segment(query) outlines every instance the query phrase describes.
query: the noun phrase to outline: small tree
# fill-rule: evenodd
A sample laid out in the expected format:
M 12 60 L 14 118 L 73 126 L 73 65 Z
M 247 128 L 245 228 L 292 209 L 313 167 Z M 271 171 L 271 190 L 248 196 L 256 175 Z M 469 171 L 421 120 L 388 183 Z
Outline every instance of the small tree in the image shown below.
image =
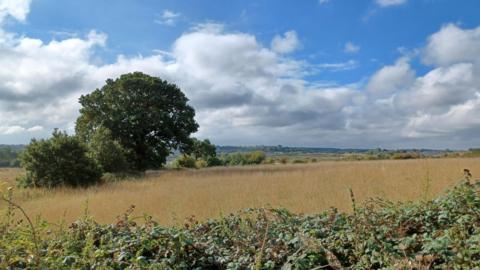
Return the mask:
M 199 140 L 195 138 L 193 138 L 192 153 L 191 153 L 195 159 L 195 160 L 199 161 L 203 160 L 205 164 L 199 167 L 204 167 L 217 166 L 221 165 L 221 161 L 217 158 L 216 150 L 216 146 L 213 144 L 207 139 L 203 140 Z M 198 163 L 202 164 L 202 162 Z
M 93 160 L 87 156 L 87 148 L 77 137 L 68 135 L 55 129 L 50 139 L 43 139 L 39 140 L 33 139 L 25 149 L 21 155 L 21 162 L 26 171 L 26 176 L 21 184 L 27 186 L 42 187 L 46 187 L 50 188 L 62 185 L 75 187 L 82 186 L 86 186 L 95 183 L 100 180 L 101 175 L 101 171 Z
M 108 173 L 112 173 L 125 172 L 130 170 L 131 164 L 127 160 L 127 151 L 122 147 L 120 143 L 112 138 L 111 131 L 107 128 L 100 126 L 94 133 L 88 145 L 88 156 L 96 161 L 102 171 Z

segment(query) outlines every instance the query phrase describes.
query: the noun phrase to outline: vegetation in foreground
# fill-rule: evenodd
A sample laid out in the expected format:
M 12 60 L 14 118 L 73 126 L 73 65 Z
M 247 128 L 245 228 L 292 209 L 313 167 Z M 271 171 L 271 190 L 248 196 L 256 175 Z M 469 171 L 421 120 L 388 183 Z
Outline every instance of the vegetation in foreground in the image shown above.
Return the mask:
M 87 216 L 67 226 L 61 223 L 57 226 L 39 221 L 35 223 L 25 219 L 17 205 L 11 204 L 0 226 L 0 268 L 5 269 L 230 269 L 433 269 L 473 269 L 480 266 L 480 194 L 476 185 L 470 184 L 468 172 L 466 179 L 444 195 L 433 200 L 414 203 L 396 204 L 375 198 L 358 207 L 352 194 L 353 213 L 347 214 L 334 209 L 313 216 L 296 215 L 282 209 L 255 209 L 200 223 L 191 218 L 182 227 L 172 228 L 161 227 L 146 215 L 140 220 L 133 215 L 133 206 L 112 225 L 101 225 Z M 8 190 L 5 199 L 9 200 Z

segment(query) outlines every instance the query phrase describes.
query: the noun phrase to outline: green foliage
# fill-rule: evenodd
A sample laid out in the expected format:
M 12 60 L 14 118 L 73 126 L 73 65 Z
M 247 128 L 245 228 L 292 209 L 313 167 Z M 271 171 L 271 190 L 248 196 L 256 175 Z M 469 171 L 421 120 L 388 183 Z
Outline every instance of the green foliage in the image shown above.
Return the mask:
M 199 140 L 195 138 L 193 138 L 193 142 L 192 149 L 191 153 L 196 160 L 200 159 L 207 160 L 216 157 L 216 147 L 207 139 L 203 140 Z
M 12 214 L 6 215 L 4 221 L 0 223 L 0 269 L 7 269 L 480 269 L 480 189 L 466 181 L 461 183 L 445 195 L 430 201 L 400 204 L 377 199 L 369 201 L 362 206 L 357 206 L 352 214 L 342 213 L 334 209 L 313 215 L 297 215 L 282 209 L 250 209 L 218 219 L 201 222 L 189 218 L 183 227 L 175 228 L 161 227 L 148 216 L 138 225 L 132 217 L 133 206 L 113 225 L 101 225 L 87 217 L 71 224 L 68 228 L 48 226 L 40 222 L 32 229 L 23 222 L 12 222 Z M 30 236 L 32 231 L 36 231 L 39 239 Z
M 221 159 L 225 165 L 233 166 L 238 165 L 245 165 L 260 164 L 265 160 L 266 156 L 264 152 L 262 151 L 254 151 L 250 152 L 240 152 L 228 154 L 222 156 Z
M 22 165 L 26 171 L 26 175 L 19 184 L 24 186 L 47 187 L 49 188 L 63 185 L 76 187 L 81 186 L 87 186 L 95 183 L 100 180 L 101 173 L 95 162 L 87 156 L 87 148 L 77 137 L 68 135 L 55 129 L 51 138 L 39 140 L 33 139 L 26 147 L 21 156 Z
M 196 163 L 196 159 L 189 155 L 183 154 L 179 156 L 178 156 L 176 160 L 173 161 L 172 167 L 175 168 L 179 169 L 180 168 L 197 168 Z
M 127 152 L 128 161 L 133 165 L 134 169 L 141 171 L 160 167 L 166 162 L 166 158 L 173 149 L 179 149 L 183 152 L 190 148 L 192 143 L 189 135 L 198 130 L 198 125 L 194 119 L 195 113 L 193 108 L 187 104 L 188 99 L 178 87 L 163 80 L 138 72 L 123 75 L 115 80 L 109 79 L 101 89 L 97 89 L 91 93 L 80 98 L 81 109 L 76 124 L 76 133 L 86 142 L 90 141 L 96 129 L 102 126 L 111 131 L 112 138 L 120 143 Z
M 20 151 L 9 146 L 5 146 L 1 145 L 0 148 L 0 167 L 19 167 L 20 165 L 19 155 Z
M 130 170 L 131 166 L 127 160 L 127 151 L 122 147 L 120 143 L 112 138 L 111 131 L 101 126 L 96 130 L 94 132 L 88 145 L 88 156 L 93 159 L 97 162 L 101 170 L 105 173 L 114 173 L 125 172 Z

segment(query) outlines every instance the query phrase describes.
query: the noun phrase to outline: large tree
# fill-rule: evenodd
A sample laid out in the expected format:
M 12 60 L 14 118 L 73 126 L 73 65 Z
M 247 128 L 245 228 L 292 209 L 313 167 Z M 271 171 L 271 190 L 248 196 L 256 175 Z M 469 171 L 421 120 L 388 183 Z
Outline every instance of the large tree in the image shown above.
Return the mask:
M 123 75 L 114 80 L 108 79 L 102 89 L 97 89 L 91 93 L 80 97 L 81 111 L 76 123 L 76 132 L 84 141 L 89 142 L 96 129 L 103 128 L 109 129 L 114 140 L 118 141 L 127 152 L 127 157 L 137 170 L 143 170 L 161 167 L 165 163 L 166 158 L 173 149 L 184 151 L 190 148 L 192 143 L 190 135 L 198 130 L 198 125 L 194 119 L 195 113 L 193 108 L 187 104 L 188 100 L 184 94 L 177 86 L 159 78 L 151 76 L 138 72 Z

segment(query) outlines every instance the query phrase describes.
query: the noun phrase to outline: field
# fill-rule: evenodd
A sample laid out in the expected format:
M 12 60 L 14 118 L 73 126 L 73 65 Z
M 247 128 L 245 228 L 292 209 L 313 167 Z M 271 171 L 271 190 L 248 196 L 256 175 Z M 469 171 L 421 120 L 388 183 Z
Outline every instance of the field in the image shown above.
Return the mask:
M 185 218 L 194 215 L 200 220 L 217 217 L 251 207 L 284 207 L 296 213 L 316 213 L 334 207 L 344 211 L 352 211 L 349 190 L 351 187 L 358 202 L 371 197 L 380 197 L 395 201 L 420 200 L 437 196 L 462 179 L 464 167 L 470 169 L 474 178 L 480 175 L 480 158 L 454 158 L 446 159 L 392 160 L 378 161 L 324 161 L 310 164 L 266 165 L 248 167 L 235 167 L 194 170 L 148 172 L 144 177 L 83 189 L 23 190 L 16 188 L 14 192 L 15 200 L 32 216 L 38 215 L 51 222 L 72 221 L 84 215 L 86 210 L 98 221 L 104 223 L 114 222 L 117 216 L 122 213 L 132 205 L 136 205 L 135 214 L 140 215 L 147 212 L 163 225 L 181 225 Z M 14 178 L 23 172 L 18 169 L 0 169 L 0 179 L 10 185 L 14 185 Z

